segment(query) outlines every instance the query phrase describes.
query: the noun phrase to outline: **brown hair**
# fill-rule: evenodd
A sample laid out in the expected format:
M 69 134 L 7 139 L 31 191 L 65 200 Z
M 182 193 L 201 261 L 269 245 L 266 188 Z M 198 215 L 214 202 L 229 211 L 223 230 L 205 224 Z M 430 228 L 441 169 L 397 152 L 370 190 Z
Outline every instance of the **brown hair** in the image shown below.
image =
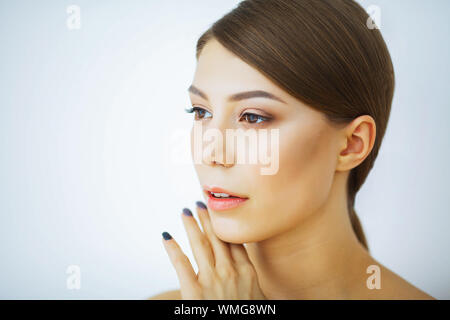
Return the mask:
M 244 61 L 258 70 L 294 97 L 323 113 L 331 123 L 345 124 L 362 115 L 369 115 L 375 120 L 377 133 L 373 149 L 362 163 L 351 170 L 347 184 L 347 200 L 350 219 L 354 231 L 358 239 L 368 251 L 368 246 L 362 227 L 354 209 L 355 196 L 373 166 L 381 144 L 388 122 L 395 85 L 393 65 L 387 47 L 378 28 L 368 28 L 367 21 L 373 23 L 365 10 L 353 0 L 246 0 L 239 3 L 235 8 L 213 24 L 198 40 L 196 56 L 197 60 L 204 46 L 212 37 Z

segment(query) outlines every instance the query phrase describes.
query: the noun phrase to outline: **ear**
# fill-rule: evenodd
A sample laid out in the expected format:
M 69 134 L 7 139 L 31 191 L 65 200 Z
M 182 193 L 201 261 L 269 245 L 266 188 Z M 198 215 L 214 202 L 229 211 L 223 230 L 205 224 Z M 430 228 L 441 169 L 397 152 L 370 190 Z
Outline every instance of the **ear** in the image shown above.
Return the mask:
M 376 136 L 376 125 L 374 119 L 368 115 L 364 115 L 353 120 L 352 122 L 342 129 L 342 146 L 338 156 L 337 171 L 347 171 L 356 167 L 365 160 L 365 159 L 370 153 L 374 144 Z

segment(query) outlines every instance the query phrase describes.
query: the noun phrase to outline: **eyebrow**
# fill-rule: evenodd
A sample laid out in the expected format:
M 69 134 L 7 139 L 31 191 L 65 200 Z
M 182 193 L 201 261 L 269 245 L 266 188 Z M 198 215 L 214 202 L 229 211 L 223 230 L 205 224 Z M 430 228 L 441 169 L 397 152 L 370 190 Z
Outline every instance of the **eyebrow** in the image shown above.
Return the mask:
M 287 103 L 285 101 L 273 94 L 266 91 L 260 90 L 256 90 L 252 91 L 249 91 L 237 93 L 232 95 L 228 97 L 228 101 L 233 102 L 248 99 L 260 97 L 262 98 L 266 98 L 278 101 L 283 103 Z M 188 88 L 188 92 L 192 92 L 191 93 L 199 96 L 206 100 L 209 100 L 208 96 L 202 91 L 193 85 L 192 85 Z

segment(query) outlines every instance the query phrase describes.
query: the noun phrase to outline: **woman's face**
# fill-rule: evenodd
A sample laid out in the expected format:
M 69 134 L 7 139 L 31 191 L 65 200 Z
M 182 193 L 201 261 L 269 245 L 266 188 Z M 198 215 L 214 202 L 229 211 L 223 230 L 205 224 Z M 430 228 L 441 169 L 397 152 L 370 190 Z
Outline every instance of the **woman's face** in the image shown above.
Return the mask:
M 194 164 L 201 186 L 216 186 L 249 199 L 236 207 L 225 210 L 216 210 L 209 205 L 209 210 L 213 227 L 218 237 L 224 241 L 232 243 L 244 243 L 264 240 L 293 228 L 318 210 L 326 202 L 332 185 L 339 152 L 336 129 L 327 122 L 322 114 L 294 98 L 273 83 L 261 73 L 238 58 L 214 39 L 208 42 L 200 55 L 192 85 L 207 96 L 203 96 L 194 90 L 189 90 L 192 106 L 203 109 L 196 112 L 194 123 L 201 124 L 203 132 L 213 129 L 219 130 L 223 137 L 223 154 L 226 155 L 226 129 L 258 130 L 266 128 L 269 134 L 267 155 L 278 154 L 279 159 L 278 170 L 275 174 L 262 174 L 261 169 L 270 165 L 258 163 L 237 163 L 236 157 L 241 150 L 237 150 L 231 162 L 224 164 L 225 159 L 216 158 L 213 152 L 206 152 L 207 157 Z M 264 97 L 228 100 L 230 96 L 239 93 L 256 90 L 265 91 L 279 98 L 284 102 Z M 212 140 L 200 142 L 195 136 L 193 127 L 191 134 L 191 151 L 194 158 L 195 143 L 199 143 L 205 148 Z M 279 135 L 278 142 L 271 144 L 270 133 L 272 129 L 278 129 Z M 257 116 L 244 116 L 246 112 Z M 208 201 L 208 194 L 204 192 L 205 200 Z

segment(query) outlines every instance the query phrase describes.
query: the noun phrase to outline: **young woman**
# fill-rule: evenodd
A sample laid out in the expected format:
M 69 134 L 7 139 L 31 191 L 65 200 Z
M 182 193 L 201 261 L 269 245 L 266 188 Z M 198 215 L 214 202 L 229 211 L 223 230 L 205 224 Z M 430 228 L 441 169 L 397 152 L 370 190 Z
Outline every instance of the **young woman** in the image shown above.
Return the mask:
M 279 151 L 279 168 L 275 174 L 262 175 L 259 164 L 243 164 L 225 160 L 224 153 L 212 152 L 194 166 L 209 206 L 199 201 L 196 210 L 201 227 L 188 208 L 181 215 L 198 268 L 197 274 L 189 260 L 169 233 L 163 232 L 163 243 L 178 276 L 180 289 L 159 294 L 150 299 L 434 299 L 371 257 L 363 231 L 353 207 L 356 194 L 365 180 L 376 159 L 388 122 L 394 90 L 394 70 L 387 47 L 378 29 L 368 27 L 369 16 L 359 4 L 351 0 L 246 0 L 216 22 L 199 39 L 197 45 L 197 67 L 193 82 L 189 89 L 195 120 L 204 130 L 215 129 L 224 134 L 226 129 L 278 129 L 279 141 L 271 147 Z

